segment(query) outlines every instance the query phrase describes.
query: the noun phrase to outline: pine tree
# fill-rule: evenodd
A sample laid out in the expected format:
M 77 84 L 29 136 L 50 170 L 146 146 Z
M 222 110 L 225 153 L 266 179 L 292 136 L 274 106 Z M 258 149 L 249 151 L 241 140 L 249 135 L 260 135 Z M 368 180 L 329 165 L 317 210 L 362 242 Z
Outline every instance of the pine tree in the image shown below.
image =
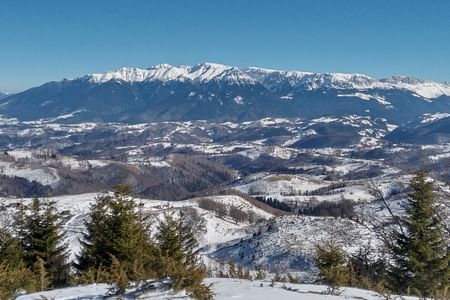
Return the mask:
M 247 268 L 244 272 L 243 276 L 244 274 L 244 277 L 242 278 L 249 280 L 253 280 L 253 278 L 249 270 Z
M 229 261 L 228 264 L 228 274 L 229 278 L 237 278 L 237 272 L 235 263 L 233 261 Z
M 37 280 L 32 271 L 25 267 L 23 259 L 23 252 L 19 239 L 12 236 L 12 234 L 4 229 L 0 229 L 0 299 L 10 299 L 18 290 L 23 289 L 28 292 L 32 292 L 36 291 L 38 287 Z
M 242 279 L 244 278 L 244 271 L 242 267 L 243 266 L 238 266 L 237 273 L 237 278 Z
M 81 254 L 77 258 L 77 263 L 75 263 L 75 267 L 81 272 L 86 272 L 92 269 L 99 269 L 103 266 L 109 266 L 111 263 L 111 257 L 108 253 L 112 252 L 112 242 L 115 234 L 109 226 L 108 213 L 108 202 L 113 200 L 108 196 L 103 196 L 96 199 L 95 203 L 91 206 L 89 216 L 86 222 L 85 221 L 86 230 L 80 242 L 82 250 Z
M 38 257 L 34 267 L 35 273 L 38 283 L 38 289 L 39 291 L 43 291 L 47 289 L 50 285 L 49 278 L 49 274 L 48 274 L 45 261 L 42 258 Z
M 161 265 L 158 269 L 158 275 L 160 278 L 167 277 L 171 278 L 174 290 L 178 290 L 185 289 L 194 297 L 198 299 L 211 299 L 212 295 L 209 287 L 205 286 L 202 282 L 206 275 L 206 270 L 196 253 L 197 242 L 193 233 L 190 227 L 183 224 L 183 219 L 175 219 L 172 215 L 166 214 L 163 221 L 160 222 L 156 238 L 160 257 L 159 261 Z
M 50 281 L 49 287 L 60 287 L 66 285 L 70 278 L 69 272 L 70 270 L 67 261 L 67 247 L 63 242 L 63 234 L 61 222 L 55 208 L 55 203 L 47 200 L 42 204 L 40 200 L 35 198 L 30 206 L 23 206 L 19 211 L 16 220 L 17 235 L 20 241 L 23 252 L 23 259 L 26 267 L 37 273 L 37 264 L 40 260 L 44 261 L 45 270 L 48 274 Z
M 6 265 L 10 268 L 17 268 L 23 264 L 23 258 L 24 254 L 19 239 L 12 236 L 13 235 L 4 229 L 0 229 L 0 264 Z
M 346 257 L 344 252 L 339 245 L 338 246 L 334 240 L 324 242 L 323 244 L 317 244 L 315 247 L 315 255 L 314 259 L 319 270 L 319 275 L 322 281 L 329 286 L 329 291 L 331 295 L 338 291 L 340 286 L 346 283 L 348 279 L 348 271 L 346 267 Z
M 262 280 L 266 278 L 266 275 L 262 267 L 257 265 L 256 270 L 257 271 L 255 279 L 258 280 Z
M 433 184 L 425 179 L 426 176 L 424 172 L 419 172 L 411 182 L 412 191 L 409 195 L 406 210 L 406 217 L 401 220 L 401 229 L 393 231 L 393 243 L 388 245 L 392 251 L 394 263 L 390 266 L 388 274 L 391 287 L 395 292 L 402 293 L 413 293 L 422 296 L 432 296 L 438 292 L 449 288 L 450 268 L 450 256 L 447 241 L 445 236 L 442 222 L 437 213 L 435 195 L 433 191 Z
M 11 267 L 5 263 L 0 263 L 0 299 L 14 299 L 14 295 L 16 295 L 18 291 L 23 290 L 27 292 L 34 292 L 38 290 L 38 283 L 37 279 L 35 275 L 32 271 L 25 267 L 23 263 L 15 267 Z
M 148 278 L 154 275 L 156 250 L 150 239 L 148 226 L 140 211 L 138 206 L 130 195 L 130 189 L 126 186 L 121 185 L 117 186 L 113 198 L 109 195 L 97 198 L 95 203 L 92 205 L 89 217 L 85 224 L 87 229 L 81 241 L 82 251 L 75 266 L 80 273 L 92 273 L 94 269 L 102 272 L 106 269 L 112 270 L 119 263 L 130 280 L 136 281 Z

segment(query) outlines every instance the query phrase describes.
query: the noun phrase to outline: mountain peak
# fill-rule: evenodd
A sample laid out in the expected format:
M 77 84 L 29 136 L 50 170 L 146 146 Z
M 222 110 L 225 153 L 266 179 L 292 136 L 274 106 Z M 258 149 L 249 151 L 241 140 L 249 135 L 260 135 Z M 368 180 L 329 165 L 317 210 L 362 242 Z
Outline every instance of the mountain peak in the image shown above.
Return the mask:
M 165 63 L 161 63 L 163 64 L 158 64 L 148 68 L 148 70 L 157 69 L 169 69 L 173 67 L 172 65 Z

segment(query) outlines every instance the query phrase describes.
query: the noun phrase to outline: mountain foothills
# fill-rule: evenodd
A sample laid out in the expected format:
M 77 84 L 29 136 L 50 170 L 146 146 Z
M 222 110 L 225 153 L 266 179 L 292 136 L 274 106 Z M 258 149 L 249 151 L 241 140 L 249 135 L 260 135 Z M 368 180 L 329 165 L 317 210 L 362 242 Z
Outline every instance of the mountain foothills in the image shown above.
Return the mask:
M 172 66 L 164 63 L 147 69 L 125 68 L 110 72 L 88 75 L 75 79 L 49 83 L 3 98 L 0 105 L 0 114 L 26 121 L 72 114 L 67 122 L 97 121 L 101 122 L 129 122 L 133 123 L 165 121 L 210 120 L 248 121 L 268 117 L 296 117 L 311 118 L 327 115 L 357 114 L 386 119 L 399 125 L 414 121 L 424 114 L 431 114 L 450 111 L 450 84 L 425 81 L 408 77 L 397 76 L 379 80 L 361 74 L 315 73 L 271 70 L 253 67 L 245 69 L 211 63 L 205 63 L 192 66 Z

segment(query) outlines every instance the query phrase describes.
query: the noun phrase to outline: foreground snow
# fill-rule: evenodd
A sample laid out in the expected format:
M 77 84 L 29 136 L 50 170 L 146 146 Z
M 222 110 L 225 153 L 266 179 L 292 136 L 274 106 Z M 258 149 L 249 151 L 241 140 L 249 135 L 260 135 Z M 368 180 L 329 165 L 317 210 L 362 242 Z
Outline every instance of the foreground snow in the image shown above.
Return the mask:
M 351 288 L 342 288 L 339 295 L 333 295 L 327 294 L 327 286 L 301 284 L 275 283 L 272 287 L 270 282 L 264 281 L 252 281 L 235 279 L 213 278 L 205 279 L 205 284 L 211 284 L 215 295 L 215 299 L 245 299 L 250 300 L 279 299 L 288 300 L 292 299 L 317 300 L 363 299 L 368 300 L 381 300 L 386 298 L 372 291 Z M 105 284 L 95 284 L 93 285 L 81 286 L 38 293 L 20 296 L 16 300 L 40 300 L 47 296 L 48 299 L 61 300 L 116 299 L 113 297 L 103 297 L 108 294 L 109 286 Z M 190 299 L 184 292 L 176 293 L 163 287 L 158 287 L 156 283 L 154 290 L 142 294 L 136 298 L 136 290 L 129 290 L 124 299 Z M 403 297 L 402 299 L 408 300 L 419 299 L 414 297 Z

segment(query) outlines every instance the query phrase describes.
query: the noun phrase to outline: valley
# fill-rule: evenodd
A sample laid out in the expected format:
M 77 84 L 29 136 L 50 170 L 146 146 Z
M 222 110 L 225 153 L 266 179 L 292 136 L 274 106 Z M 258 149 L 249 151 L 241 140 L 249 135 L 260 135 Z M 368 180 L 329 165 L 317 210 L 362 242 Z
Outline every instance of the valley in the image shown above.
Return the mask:
M 268 118 L 240 123 L 198 121 L 133 124 L 111 123 L 61 123 L 56 120 L 41 120 L 30 122 L 5 120 L 0 128 L 3 152 L 0 156 L 1 198 L 4 209 L 15 207 L 22 201 L 30 201 L 31 196 L 48 197 L 56 202 L 59 211 L 66 214 L 65 228 L 71 251 L 70 259 L 75 259 L 79 247 L 78 241 L 89 206 L 97 196 L 111 191 L 116 184 L 124 183 L 130 186 L 146 212 L 157 220 L 166 212 L 189 213 L 196 230 L 202 255 L 212 275 L 230 260 L 251 270 L 262 267 L 270 273 L 281 272 L 294 272 L 301 275 L 302 281 L 312 282 L 316 273 L 312 257 L 314 245 L 333 236 L 350 253 L 358 251 L 362 247 L 375 250 L 381 241 L 374 222 L 385 222 L 391 218 L 380 197 L 384 198 L 396 214 L 403 214 L 401 204 L 409 191 L 409 183 L 419 161 L 422 168 L 429 170 L 440 190 L 443 213 L 448 211 L 449 179 L 445 166 L 450 163 L 450 144 L 394 144 L 386 138 L 398 127 L 381 119 L 374 120 L 368 116 L 349 115 L 340 117 L 323 117 L 309 120 L 303 119 Z M 439 119 L 426 122 L 427 125 L 443 121 Z

